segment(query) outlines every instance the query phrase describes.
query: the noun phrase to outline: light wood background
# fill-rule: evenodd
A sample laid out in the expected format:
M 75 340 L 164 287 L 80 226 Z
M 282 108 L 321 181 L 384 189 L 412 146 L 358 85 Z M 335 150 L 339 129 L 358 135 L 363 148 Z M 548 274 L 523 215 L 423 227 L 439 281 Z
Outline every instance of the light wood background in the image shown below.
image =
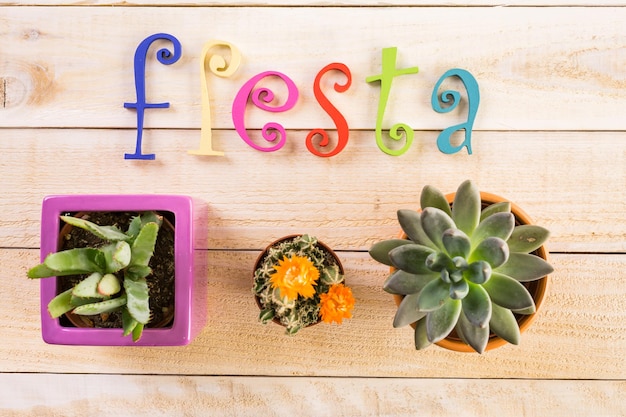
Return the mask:
M 220 0 L 179 3 L 164 1 L 0 1 L 0 257 L 0 416 L 162 415 L 289 416 L 626 416 L 626 68 L 626 2 L 569 0 L 500 2 L 422 0 L 317 2 Z M 207 205 L 208 244 L 195 249 L 208 281 L 207 324 L 190 346 L 163 348 L 67 347 L 44 344 L 40 335 L 38 283 L 25 279 L 26 269 L 38 262 L 41 199 L 56 193 L 174 193 L 190 195 Z M 415 352 L 410 328 L 393 329 L 394 301 L 380 288 L 387 271 L 366 255 L 370 244 L 397 234 L 396 209 L 418 207 L 420 189 L 427 183 L 451 193 L 466 177 L 475 180 L 481 188 L 518 202 L 536 221 L 553 232 L 548 247 L 555 270 L 545 305 L 519 346 L 506 346 L 482 355 L 453 353 L 437 347 Z M 338 250 L 357 300 L 353 319 L 341 326 L 316 326 L 290 338 L 277 326 L 257 323 L 258 310 L 250 293 L 253 260 L 267 243 L 288 233 L 312 233 Z M 233 97 L 246 80 L 268 69 L 286 73 L 299 87 L 300 99 L 294 110 L 280 115 L 251 110 L 246 121 L 254 136 L 266 121 L 278 121 L 288 128 L 287 146 L 274 153 L 259 152 L 246 145 L 233 129 L 230 113 Z M 467 68 L 479 81 L 481 100 L 473 136 L 473 154 L 444 155 L 436 149 L 436 136 L 444 128 L 463 121 L 464 113 L 438 115 L 430 107 L 431 89 L 446 69 Z M 350 141 L 342 154 L 320 159 L 307 151 L 303 140 L 313 127 L 335 127 L 313 98 L 312 83 L 318 71 L 330 62 L 344 62 L 353 72 L 353 86 L 345 94 L 328 93 L 351 127 Z M 147 93 L 149 102 L 170 101 L 170 109 L 146 110 L 143 153 L 156 153 L 156 161 L 127 161 L 122 156 L 135 148 L 135 113 L 122 105 L 134 101 L 133 54 L 143 38 L 162 31 L 180 39 L 184 57 L 170 67 L 156 63 L 152 51 L 147 64 Z M 395 78 L 384 125 L 403 122 L 416 129 L 413 147 L 401 157 L 387 156 L 376 147 L 374 131 L 380 86 L 364 82 L 366 77 L 380 73 L 382 48 L 398 47 L 398 68 L 418 66 L 420 73 Z M 225 152 L 224 157 L 201 157 L 186 154 L 199 145 L 201 120 L 200 54 L 205 41 L 218 38 L 235 44 L 243 54 L 242 68 L 228 80 L 209 75 L 214 147 Z

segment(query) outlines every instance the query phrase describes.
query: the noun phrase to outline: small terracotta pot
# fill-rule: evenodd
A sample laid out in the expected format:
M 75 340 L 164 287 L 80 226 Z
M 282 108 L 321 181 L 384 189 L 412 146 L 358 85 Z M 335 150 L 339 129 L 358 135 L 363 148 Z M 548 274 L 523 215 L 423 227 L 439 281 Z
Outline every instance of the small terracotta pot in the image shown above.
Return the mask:
M 65 313 L 65 317 L 76 327 L 83 328 L 93 328 L 94 326 L 93 321 L 89 319 L 89 316 L 74 314 L 70 311 Z M 149 323 L 149 328 L 163 328 L 170 324 L 174 316 L 174 305 L 170 305 L 169 313 L 158 323 Z M 62 247 L 63 241 L 70 232 L 75 227 L 67 223 L 64 224 L 59 233 L 59 238 L 58 245 L 59 251 Z M 175 233 L 174 225 L 165 217 L 163 217 L 163 227 L 168 229 Z M 72 217 L 83 218 L 88 217 L 89 213 L 87 212 L 78 212 Z M 63 279 L 63 276 L 56 279 Z
M 299 234 L 294 234 L 292 235 L 288 235 L 278 239 L 267 245 L 265 249 L 260 253 L 255 262 L 253 270 L 253 282 L 254 280 L 254 272 L 258 269 L 267 253 L 268 253 L 269 249 L 285 241 L 291 240 L 298 237 L 303 236 Z M 322 242 L 318 240 L 317 245 L 330 255 L 335 261 L 342 275 L 345 274 L 343 266 L 340 260 L 335 253 L 329 246 Z M 255 301 L 260 310 L 264 309 L 262 304 L 259 297 L 255 293 Z M 284 326 L 278 318 L 275 317 L 271 320 L 275 323 Z M 321 322 L 321 318 L 318 318 L 318 321 L 306 327 L 309 327 L 317 324 Z
M 535 303 L 536 309 L 535 313 L 528 315 L 515 314 L 516 316 L 521 333 L 527 330 L 534 320 L 547 292 L 549 281 L 548 276 L 534 281 L 521 283 L 527 288 Z M 461 340 L 454 330 L 451 334 L 444 339 L 434 344 L 452 350 L 460 352 L 474 352 L 474 349 Z M 514 203 L 510 202 L 511 206 L 511 212 L 515 217 L 516 225 L 534 224 L 529 215 Z M 483 208 L 501 202 L 509 201 L 497 195 L 485 192 L 480 192 L 481 200 Z M 507 341 L 492 333 L 491 332 L 485 352 L 504 345 L 508 343 Z M 532 253 L 548 261 L 548 252 L 544 245 Z M 404 296 L 395 294 L 393 296 L 396 306 L 399 306 Z M 454 200 L 455 193 L 446 194 L 446 199 L 451 205 Z M 407 238 L 406 234 L 400 232 L 400 238 Z M 415 329 L 415 322 L 411 326 Z M 390 270 L 394 271 L 393 266 Z

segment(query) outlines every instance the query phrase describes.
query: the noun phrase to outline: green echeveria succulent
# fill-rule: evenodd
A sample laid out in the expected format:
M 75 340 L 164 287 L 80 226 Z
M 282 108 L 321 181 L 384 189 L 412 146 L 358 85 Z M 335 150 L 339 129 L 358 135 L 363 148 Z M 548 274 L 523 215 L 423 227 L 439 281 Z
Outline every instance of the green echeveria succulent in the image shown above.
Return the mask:
M 389 293 L 404 295 L 394 319 L 394 328 L 415 323 L 415 347 L 422 349 L 445 338 L 454 330 L 469 345 L 479 353 L 484 352 L 491 332 L 513 344 L 519 344 L 520 332 L 514 313 L 531 314 L 535 312 L 535 305 L 532 297 L 522 282 L 537 280 L 552 272 L 553 268 L 542 258 L 531 253 L 543 245 L 549 234 L 547 229 L 534 225 L 516 225 L 509 202 L 496 203 L 482 209 L 480 192 L 471 181 L 466 181 L 458 187 L 452 207 L 440 191 L 430 186 L 424 187 L 420 200 L 422 211 L 399 210 L 397 214 L 400 226 L 409 239 L 391 239 L 374 244 L 368 253 L 376 260 L 395 269 L 384 283 L 383 289 Z
M 48 304 L 48 311 L 54 319 L 70 311 L 79 315 L 96 315 L 122 309 L 123 336 L 131 334 L 134 341 L 140 340 L 144 326 L 150 321 L 149 296 L 146 278 L 152 271 L 148 264 L 153 254 L 162 217 L 153 212 L 147 212 L 132 219 L 126 234 L 113 226 L 100 226 L 84 219 L 61 215 L 61 219 L 72 226 L 81 228 L 108 242 L 97 248 L 77 248 L 49 254 L 41 264 L 30 269 L 27 274 L 29 278 L 43 278 L 55 276 L 88 275 L 72 288 L 54 297 Z

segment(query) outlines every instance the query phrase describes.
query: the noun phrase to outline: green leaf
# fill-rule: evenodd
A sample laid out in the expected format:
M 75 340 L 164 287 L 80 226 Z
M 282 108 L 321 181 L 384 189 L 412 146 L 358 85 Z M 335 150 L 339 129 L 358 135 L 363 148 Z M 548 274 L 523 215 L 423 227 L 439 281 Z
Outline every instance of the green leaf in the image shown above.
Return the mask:
M 131 247 L 126 241 L 120 241 L 114 243 L 102 246 L 100 249 L 104 254 L 106 262 L 105 273 L 114 273 L 119 271 L 128 266 L 131 260 Z
M 466 316 L 464 313 L 461 313 L 456 328 L 463 341 L 473 348 L 477 352 L 481 354 L 484 353 L 489 340 L 490 332 L 489 326 L 479 327 L 475 326 Z
M 456 270 L 449 274 L 449 277 L 451 281 L 456 283 L 461 281 L 462 279 L 463 281 L 463 271 L 459 270 Z M 442 278 L 443 280 L 443 276 L 442 274 Z
M 417 321 L 424 317 L 425 317 L 426 313 L 419 310 L 417 306 L 418 296 L 420 294 L 410 294 L 405 296 L 399 306 L 394 317 L 393 326 L 395 328 L 402 327 L 408 325 Z
M 148 211 L 143 213 L 139 216 L 133 217 L 126 234 L 131 238 L 130 242 L 132 243 L 139 233 L 142 228 L 147 224 L 152 222 L 157 224 L 160 228 L 161 227 L 163 220 L 162 216 L 153 211 Z
M 388 277 L 383 285 L 383 290 L 392 294 L 412 294 L 420 292 L 424 286 L 437 277 L 436 273 L 424 274 L 413 274 L 400 270 L 396 270 Z
M 372 258 L 377 261 L 385 265 L 392 266 L 392 263 L 389 257 L 389 253 L 391 250 L 403 245 L 411 244 L 412 242 L 410 240 L 402 239 L 390 239 L 375 243 L 369 250 L 369 253 Z
M 426 259 L 431 253 L 434 253 L 432 249 L 428 247 L 416 244 L 407 244 L 397 247 L 389 252 L 389 257 L 393 266 L 397 268 L 413 274 L 428 274 L 431 272 L 425 265 Z
M 492 316 L 489 325 L 491 331 L 511 344 L 518 345 L 521 337 L 518 323 L 513 313 L 508 309 L 500 306 L 496 304 L 492 304 Z
M 44 263 L 46 267 L 55 272 L 54 275 L 57 276 L 75 275 L 88 274 L 94 272 L 99 272 L 103 273 L 105 264 L 104 256 L 102 252 L 96 249 L 90 248 L 77 248 L 50 254 L 45 258 Z
M 490 279 L 482 285 L 489 295 L 492 301 L 502 307 L 513 310 L 521 310 L 529 308 L 535 304 L 532 297 L 526 288 L 518 281 L 506 275 L 494 271 Z
M 417 350 L 421 350 L 426 348 L 432 344 L 428 339 L 427 333 L 426 318 L 423 318 L 417 322 L 415 330 L 414 335 L 415 346 Z
M 57 318 L 74 308 L 71 302 L 72 292 L 72 288 L 59 294 L 52 299 L 49 303 L 47 307 L 49 313 L 52 318 Z
M 103 297 L 97 290 L 98 284 L 102 278 L 102 274 L 98 272 L 95 272 L 90 275 L 78 283 L 73 289 L 72 293 L 75 297 L 88 298 L 98 298 L 102 299 Z
M 123 309 L 122 314 L 122 318 L 123 336 L 127 336 L 130 335 L 139 323 L 131 316 L 127 309 Z
M 423 210 L 420 217 L 423 230 L 434 244 L 440 249 L 444 249 L 442 241 L 443 233 L 447 230 L 457 228 L 451 217 L 443 211 L 437 208 L 429 207 Z
M 471 245 L 469 237 L 462 231 L 458 229 L 447 229 L 442 236 L 442 242 L 445 249 L 450 256 L 451 257 L 460 257 L 467 258 L 470 253 Z
M 511 235 L 515 227 L 515 219 L 512 213 L 497 213 L 480 222 L 473 234 L 471 238 L 472 246 L 475 247 L 484 240 L 489 237 L 497 237 L 506 241 Z
M 126 306 L 132 317 L 140 323 L 147 324 L 150 318 L 149 303 L 149 293 L 146 278 L 132 279 L 125 275 L 124 284 L 124 288 L 126 292 L 127 301 Z
M 509 250 L 505 241 L 496 237 L 489 237 L 482 241 L 473 251 L 469 258 L 470 263 L 481 260 L 488 262 L 493 269 L 505 263 L 509 258 Z
M 422 190 L 420 197 L 420 203 L 422 210 L 426 209 L 428 207 L 432 207 L 437 208 L 443 211 L 450 216 L 452 215 L 449 203 L 443 193 L 442 193 L 436 188 L 427 184 Z
M 486 290 L 480 285 L 469 283 L 469 290 L 467 295 L 462 301 L 463 313 L 473 326 L 481 328 L 487 327 L 492 314 L 492 303 Z
M 136 216 L 134 217 L 133 217 L 129 225 L 128 229 L 126 233 L 129 237 L 131 242 L 135 239 L 142 227 L 142 220 L 140 216 Z
M 140 340 L 144 328 L 144 324 L 142 323 L 138 323 L 135 327 L 132 332 L 132 338 L 133 342 L 136 342 Z
M 492 269 L 489 263 L 485 261 L 477 261 L 470 264 L 467 269 L 463 271 L 463 277 L 469 281 L 476 284 L 483 284 L 490 278 L 492 273 Z
M 421 224 L 421 213 L 413 210 L 405 210 L 398 210 L 397 215 L 400 226 L 409 239 L 415 243 L 430 247 L 436 250 L 436 246 L 429 238 L 424 231 Z
M 550 232 L 546 229 L 542 227 L 534 225 L 521 225 L 516 227 L 507 242 L 511 252 L 530 253 L 542 246 L 549 236 Z
M 132 256 L 129 266 L 148 266 L 150 260 L 153 254 L 159 228 L 158 224 L 152 222 L 146 224 L 141 230 L 134 241 L 131 248 Z
M 135 280 L 146 277 L 152 273 L 152 269 L 150 267 L 146 266 L 136 265 L 138 266 L 133 266 L 129 267 L 124 271 L 124 275 L 129 277 L 130 278 Z
M 422 311 L 428 312 L 436 310 L 442 307 L 450 297 L 449 295 L 450 291 L 450 285 L 445 283 L 440 279 L 435 279 L 426 285 L 419 294 L 418 301 L 418 309 Z
M 153 211 L 145 211 L 147 212 L 143 212 L 140 216 L 141 221 L 141 225 L 144 226 L 149 223 L 156 223 L 160 228 L 163 222 L 163 216 Z M 303 239 L 306 239 L 311 237 L 307 235 L 303 235 Z
M 440 272 L 440 279 L 447 284 L 451 284 L 452 282 L 456 282 L 460 281 L 458 279 L 454 281 L 452 279 L 448 270 L 446 269 L 442 269 Z M 451 298 L 452 296 L 452 290 L 451 292 Z M 457 272 L 459 271 L 454 271 Z
M 70 303 L 71 302 L 72 306 L 76 307 L 82 305 L 94 303 L 104 300 L 102 296 L 96 297 L 78 297 L 74 295 L 72 295 L 71 299 Z
M 481 203 L 480 192 L 476 186 L 471 181 L 467 180 L 462 183 L 458 188 L 455 196 L 452 208 L 452 218 L 457 227 L 470 237 L 480 221 L 481 208 Z
M 513 313 L 518 314 L 528 315 L 533 314 L 536 312 L 536 306 L 533 304 L 532 306 L 522 309 L 516 310 L 512 310 Z
M 445 269 L 453 269 L 456 265 L 454 261 L 444 252 L 432 252 L 425 260 L 425 265 L 429 271 L 440 272 Z
M 106 313 L 114 311 L 119 308 L 123 306 L 126 302 L 126 296 L 122 295 L 122 296 L 115 298 L 94 303 L 86 304 L 76 307 L 73 311 L 74 314 L 83 315 L 92 315 Z
M 435 343 L 447 337 L 454 328 L 461 313 L 461 301 L 448 298 L 448 299 L 441 307 L 436 310 L 429 312 L 426 317 L 426 330 L 428 339 L 431 343 Z
M 498 203 L 492 204 L 488 206 L 481 211 L 480 222 L 484 221 L 488 217 L 497 213 L 506 212 L 511 212 L 511 203 L 507 201 L 503 201 Z
M 450 298 L 457 300 L 461 300 L 465 298 L 468 294 L 469 290 L 469 286 L 466 280 L 460 279 L 462 280 L 455 281 L 450 284 L 449 293 Z
M 511 253 L 507 262 L 494 270 L 502 274 L 507 275 L 521 282 L 533 281 L 544 277 L 554 271 L 553 267 L 543 259 L 535 255 L 522 253 Z
M 51 269 L 44 264 L 43 263 L 41 264 L 36 266 L 28 270 L 27 274 L 28 278 L 45 278 L 55 276 L 55 275 L 57 271 Z
M 455 332 L 456 330 L 457 335 L 463 343 L 468 344 L 468 343 L 463 333 L 462 327 L 461 324 L 461 320 L 463 315 L 462 311 L 455 327 Z M 471 326 L 472 325 L 468 323 L 466 319 L 465 318 L 466 324 Z
M 99 238 L 110 241 L 115 241 L 128 240 L 129 236 L 112 226 L 100 226 L 87 220 L 70 216 L 61 216 L 62 220 L 71 225 L 85 230 L 90 232 Z
M 261 323 L 266 324 L 273 319 L 275 315 L 275 311 L 271 308 L 267 308 L 260 311 L 259 315 L 259 319 Z
M 116 294 L 121 290 L 121 286 L 119 280 L 115 275 L 111 274 L 105 274 L 99 282 L 97 286 L 97 292 L 104 296 L 110 296 Z

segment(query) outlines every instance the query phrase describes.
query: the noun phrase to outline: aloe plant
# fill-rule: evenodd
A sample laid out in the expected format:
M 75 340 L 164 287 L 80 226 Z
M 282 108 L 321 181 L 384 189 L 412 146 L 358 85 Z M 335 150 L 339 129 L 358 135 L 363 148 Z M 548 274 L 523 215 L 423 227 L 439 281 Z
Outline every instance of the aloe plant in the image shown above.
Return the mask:
M 48 311 L 54 319 L 70 311 L 78 315 L 91 315 L 107 313 L 122 309 L 123 336 L 132 335 L 133 341 L 139 341 L 144 327 L 150 321 L 149 295 L 146 277 L 152 272 L 149 263 L 153 254 L 162 217 L 154 212 L 146 212 L 133 218 L 126 232 L 122 232 L 116 226 L 101 226 L 84 219 L 68 216 L 60 216 L 64 222 L 87 231 L 106 242 L 102 246 L 94 247 L 76 248 L 49 254 L 42 263 L 30 269 L 27 274 L 29 278 L 40 278 L 76 275 L 86 275 L 78 284 L 54 297 L 48 304 Z
M 424 187 L 420 199 L 422 211 L 398 210 L 397 215 L 401 228 L 408 238 L 386 240 L 374 244 L 369 251 L 372 258 L 395 269 L 385 281 L 383 288 L 387 292 L 404 296 L 394 317 L 394 328 L 415 323 L 415 345 L 418 350 L 445 339 L 454 329 L 462 340 L 479 353 L 484 353 L 491 332 L 512 344 L 519 344 L 520 332 L 518 323 L 514 314 L 533 314 L 536 308 L 533 298 L 522 283 L 540 279 L 553 271 L 552 266 L 533 252 L 543 245 L 549 235 L 548 229 L 534 225 L 516 225 L 509 202 L 496 203 L 482 209 L 479 189 L 469 180 L 459 186 L 451 206 L 440 191 L 431 186 Z

